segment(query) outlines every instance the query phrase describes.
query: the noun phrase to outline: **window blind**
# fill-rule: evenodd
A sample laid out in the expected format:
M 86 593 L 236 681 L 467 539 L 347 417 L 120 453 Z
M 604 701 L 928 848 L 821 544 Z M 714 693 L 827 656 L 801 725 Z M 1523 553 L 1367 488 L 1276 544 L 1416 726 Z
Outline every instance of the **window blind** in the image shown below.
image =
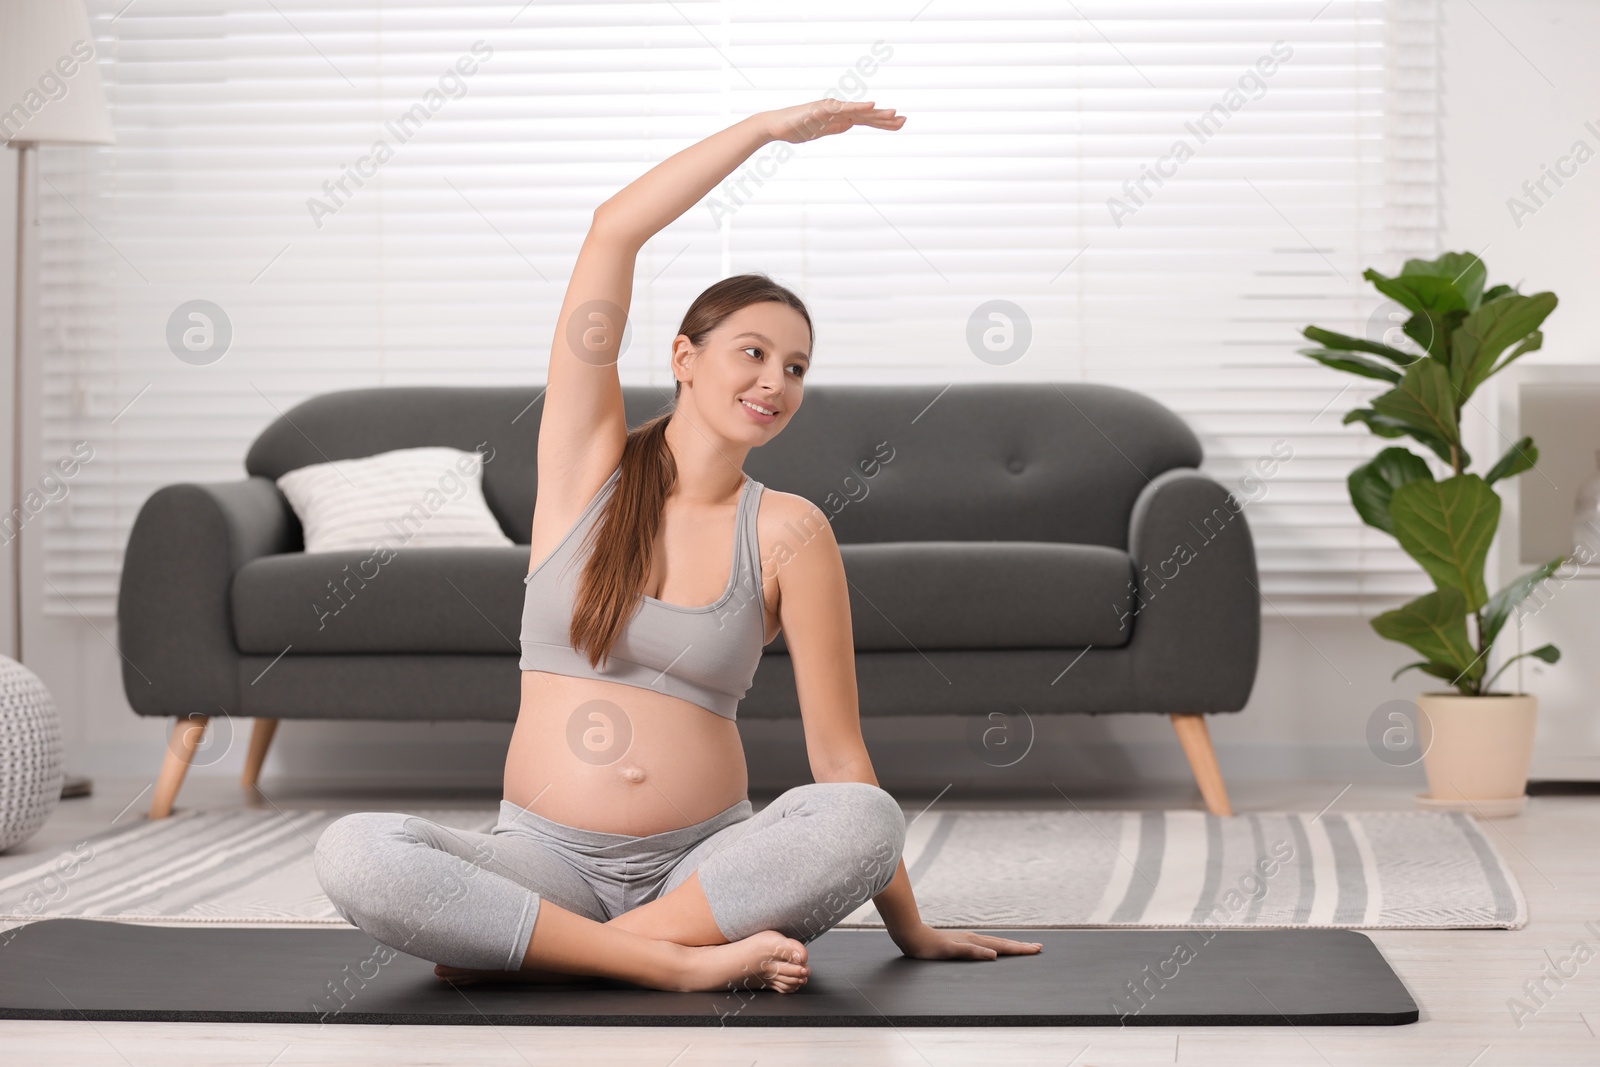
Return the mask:
M 830 96 L 874 100 L 909 117 L 902 131 L 859 130 L 797 146 L 774 143 L 644 247 L 639 258 L 624 382 L 669 382 L 666 352 L 685 307 L 712 280 L 745 270 L 765 270 L 804 296 L 819 328 L 813 382 L 1098 381 L 1142 390 L 1184 415 L 1205 445 L 1204 467 L 1242 500 L 1258 548 L 1264 611 L 1371 615 L 1430 587 L 1392 539 L 1359 523 L 1343 479 L 1381 443 L 1340 416 L 1380 391 L 1297 355 L 1304 324 L 1378 337 L 1384 309 L 1359 272 L 1437 253 L 1437 0 L 1341 0 L 1323 7 L 1281 0 L 1211 4 L 979 2 L 775 5 L 715 0 L 606 4 L 176 0 L 158 5 L 89 0 L 95 43 L 114 117 L 115 146 L 41 151 L 42 462 L 92 449 L 63 499 L 43 509 L 48 612 L 112 615 L 122 550 L 140 503 L 164 483 L 237 479 L 249 441 L 280 412 L 319 392 L 362 385 L 540 383 L 567 276 L 595 206 L 665 157 L 753 112 Z

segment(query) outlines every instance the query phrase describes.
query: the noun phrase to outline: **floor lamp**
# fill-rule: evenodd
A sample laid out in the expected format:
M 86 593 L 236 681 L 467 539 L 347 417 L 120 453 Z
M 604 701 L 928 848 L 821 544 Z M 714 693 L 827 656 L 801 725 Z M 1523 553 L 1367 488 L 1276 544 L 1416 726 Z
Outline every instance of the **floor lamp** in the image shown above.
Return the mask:
M 24 492 L 25 427 L 36 427 L 27 410 L 25 386 L 32 383 L 32 342 L 36 333 L 38 146 L 42 144 L 111 144 L 114 140 L 83 0 L 0 0 L 0 140 L 18 153 L 13 365 L 11 402 L 12 452 L 4 517 L 16 519 L 8 545 L 12 585 L 11 612 L 16 660 L 25 663 L 23 641 L 22 504 Z M 86 777 L 67 775 L 62 796 L 87 794 L 91 788 Z

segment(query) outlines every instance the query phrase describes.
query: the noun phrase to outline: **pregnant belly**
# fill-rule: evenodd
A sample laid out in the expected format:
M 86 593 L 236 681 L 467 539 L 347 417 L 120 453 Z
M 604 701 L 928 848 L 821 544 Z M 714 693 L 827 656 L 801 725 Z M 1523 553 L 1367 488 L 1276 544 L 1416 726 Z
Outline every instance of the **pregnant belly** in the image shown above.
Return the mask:
M 643 836 L 691 825 L 711 817 L 747 796 L 749 778 L 736 723 L 680 698 L 608 681 L 525 671 L 521 675 L 521 704 L 508 752 L 504 777 L 504 798 L 552 821 L 601 832 Z

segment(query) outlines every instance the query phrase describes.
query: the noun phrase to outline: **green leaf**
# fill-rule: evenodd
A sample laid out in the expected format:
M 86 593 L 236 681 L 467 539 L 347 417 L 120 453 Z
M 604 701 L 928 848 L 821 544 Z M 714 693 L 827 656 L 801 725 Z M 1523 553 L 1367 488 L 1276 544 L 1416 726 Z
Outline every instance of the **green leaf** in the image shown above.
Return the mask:
M 1536 329 L 1489 372 L 1489 377 L 1497 373 L 1516 358 L 1528 352 L 1540 349 L 1544 338 L 1542 331 Z
M 1451 355 L 1451 335 L 1468 314 L 1463 308 L 1441 313 L 1426 308 L 1412 315 L 1402 327 L 1403 332 L 1431 356 L 1448 369 Z
M 1536 464 L 1539 453 L 1530 436 L 1524 436 L 1505 453 L 1484 476 L 1485 483 L 1491 484 L 1498 480 L 1515 475 L 1530 469 Z
M 1439 588 L 1453 588 L 1463 593 L 1469 612 L 1482 607 L 1488 599 L 1482 571 L 1495 532 L 1501 508 L 1499 496 L 1476 474 L 1462 474 L 1439 482 L 1416 480 L 1394 489 L 1390 504 L 1390 513 L 1400 545 L 1425 569 Z
M 1380 291 L 1413 312 L 1432 310 L 1441 313 L 1452 310 L 1467 310 L 1467 304 L 1450 279 L 1432 275 L 1406 275 L 1390 278 L 1370 268 L 1362 273 Z
M 1523 351 L 1529 350 L 1527 336 L 1535 331 L 1558 304 L 1554 293 L 1544 292 L 1529 296 L 1514 294 L 1505 295 L 1467 315 L 1452 336 L 1451 378 L 1458 394 L 1467 398 L 1493 373 L 1502 368 Z M 1496 367 L 1496 360 L 1510 345 L 1522 341 L 1524 347 Z
M 1526 656 L 1532 656 L 1550 664 L 1558 662 L 1560 655 L 1559 650 L 1552 644 L 1547 644 L 1537 649 L 1510 657 L 1487 681 L 1482 688 L 1486 693 L 1501 673 L 1515 661 Z
M 1424 479 L 1432 480 L 1433 476 L 1425 460 L 1403 447 L 1394 446 L 1383 450 L 1369 462 L 1354 469 L 1348 477 L 1347 482 L 1353 505 L 1365 523 L 1393 535 L 1394 529 L 1389 510 L 1391 498 L 1395 489 L 1413 480 Z
M 1430 449 L 1447 464 L 1453 464 L 1450 443 L 1433 434 L 1377 413 L 1369 408 L 1357 408 L 1347 413 L 1341 421 L 1345 424 L 1360 421 L 1379 436 L 1394 438 L 1408 434 Z M 1470 466 L 1471 458 L 1465 448 L 1458 445 L 1459 460 L 1463 468 Z
M 1306 326 L 1302 332 L 1308 339 L 1318 342 L 1327 348 L 1345 351 L 1359 351 L 1381 356 L 1403 368 L 1422 357 L 1378 342 L 1374 342 L 1327 330 L 1314 326 Z
M 1334 369 L 1397 383 L 1401 380 L 1400 372 L 1388 366 L 1367 358 L 1349 353 L 1327 349 L 1299 349 L 1300 353 L 1308 356 Z
M 1560 655 L 1559 650 L 1552 644 L 1547 644 L 1539 648 L 1523 654 L 1534 656 L 1549 664 L 1553 664 L 1559 661 Z
M 1443 254 L 1434 260 L 1410 259 L 1403 264 L 1401 278 L 1428 276 L 1448 279 L 1462 300 L 1462 305 L 1467 308 L 1477 308 L 1486 280 L 1486 266 L 1476 254 L 1468 252 L 1452 252 Z
M 1345 425 L 1359 420 L 1367 425 L 1373 432 L 1385 437 L 1399 437 L 1407 433 L 1406 427 L 1379 415 L 1370 408 L 1357 408 L 1347 412 L 1340 422 Z
M 1516 292 L 1515 287 L 1501 283 L 1485 291 L 1482 296 L 1479 306 L 1487 303 L 1509 293 Z
M 1375 411 L 1400 423 L 1446 443 L 1444 458 L 1454 464 L 1448 453 L 1448 445 L 1458 443 L 1459 437 L 1456 410 L 1448 372 L 1434 359 L 1422 359 L 1408 367 L 1400 383 L 1393 389 L 1373 399 L 1370 404 Z
M 1483 614 L 1479 643 L 1486 648 L 1492 645 L 1514 608 L 1524 600 L 1566 560 L 1565 556 L 1556 558 L 1513 580 L 1490 599 Z
M 1429 674 L 1454 683 L 1461 673 L 1458 669 L 1425 661 L 1420 661 L 1405 666 L 1396 671 L 1391 677 L 1391 681 L 1397 679 L 1400 674 L 1409 669 L 1419 669 Z
M 1449 677 L 1453 680 L 1475 669 L 1481 674 L 1482 669 L 1468 641 L 1465 619 L 1468 610 L 1460 592 L 1452 588 L 1442 588 L 1422 596 L 1399 608 L 1381 614 L 1371 619 L 1371 626 L 1380 636 L 1406 644 L 1442 670 L 1451 669 Z M 1431 671 L 1442 678 L 1442 673 Z

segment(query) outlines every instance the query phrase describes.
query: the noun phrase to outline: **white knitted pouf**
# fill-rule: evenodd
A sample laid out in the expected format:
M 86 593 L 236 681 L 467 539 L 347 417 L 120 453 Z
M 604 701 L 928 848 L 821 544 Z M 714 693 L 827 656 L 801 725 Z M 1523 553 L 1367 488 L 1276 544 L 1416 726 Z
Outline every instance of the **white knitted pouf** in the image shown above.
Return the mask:
M 59 803 L 63 777 L 61 725 L 48 690 L 38 676 L 16 660 L 0 655 L 0 853 L 28 840 L 48 819 Z

